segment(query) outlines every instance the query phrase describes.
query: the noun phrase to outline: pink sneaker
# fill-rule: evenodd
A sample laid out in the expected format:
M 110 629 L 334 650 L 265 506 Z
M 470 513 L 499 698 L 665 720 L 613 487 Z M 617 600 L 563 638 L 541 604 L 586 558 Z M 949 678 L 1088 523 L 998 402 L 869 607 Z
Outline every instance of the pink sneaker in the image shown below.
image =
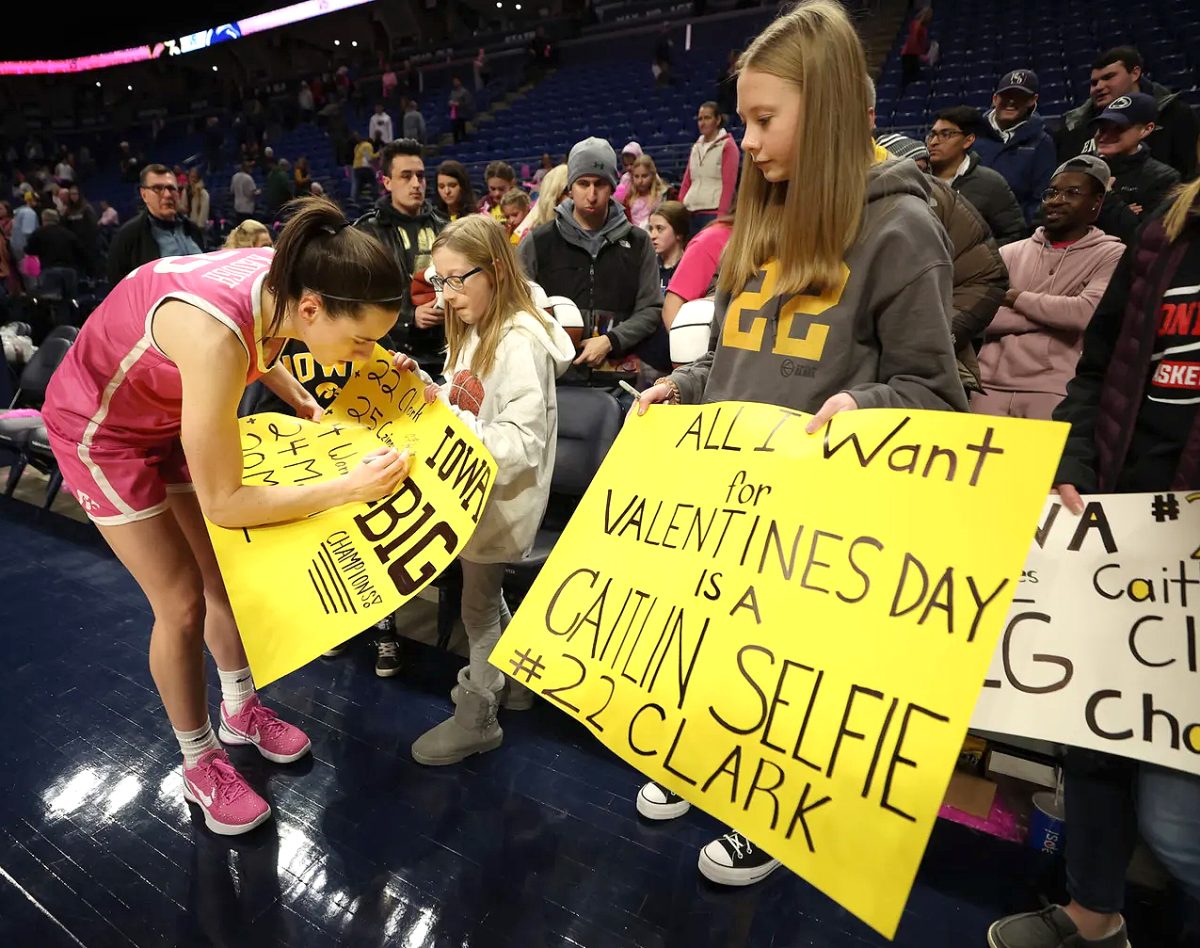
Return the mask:
M 231 764 L 224 750 L 217 748 L 204 753 L 192 768 L 183 768 L 183 790 L 185 799 L 200 806 L 207 826 L 215 833 L 223 835 L 236 835 L 248 832 L 271 817 L 271 809 L 265 800 L 254 791 Z
M 288 763 L 297 760 L 310 750 L 311 743 L 308 737 L 298 728 L 279 719 L 275 713 L 262 705 L 256 693 L 246 701 L 239 714 L 228 715 L 224 702 L 221 704 L 218 736 L 224 743 L 236 745 L 254 744 L 264 758 L 277 763 Z

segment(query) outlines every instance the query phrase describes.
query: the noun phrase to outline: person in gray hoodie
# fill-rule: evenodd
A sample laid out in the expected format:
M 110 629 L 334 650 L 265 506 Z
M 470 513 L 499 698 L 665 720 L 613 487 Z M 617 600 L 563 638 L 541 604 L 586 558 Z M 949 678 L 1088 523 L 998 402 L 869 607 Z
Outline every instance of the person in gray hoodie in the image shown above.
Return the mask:
M 611 197 L 618 182 L 616 156 L 609 142 L 593 137 L 575 144 L 568 157 L 568 184 L 571 196 L 558 206 L 554 220 L 533 230 L 517 249 L 527 275 L 541 286 L 548 296 L 562 296 L 574 301 L 584 318 L 584 340 L 575 366 L 598 373 L 592 380 L 603 385 L 608 377 L 615 386 L 618 373 L 635 374 L 646 382 L 670 366 L 669 346 L 661 318 L 662 302 L 657 257 L 647 232 L 631 226 L 623 208 Z M 571 381 L 587 380 L 576 375 Z
M 836 413 L 864 407 L 967 411 L 967 398 L 959 377 L 951 335 L 953 269 L 949 237 L 930 211 L 930 183 L 912 160 L 877 160 L 871 129 L 866 64 L 861 42 L 842 6 L 832 0 L 808 0 L 772 22 L 752 43 L 738 62 L 738 105 L 747 122 L 742 147 L 746 155 L 733 231 L 722 260 L 708 353 L 642 393 L 639 412 L 656 403 L 705 403 L 734 400 L 772 404 L 813 414 L 806 431 L 816 433 Z M 738 832 L 731 831 L 700 850 L 700 873 L 719 884 L 744 885 L 763 879 L 781 864 Z M 637 812 L 650 819 L 670 819 L 685 813 L 689 803 L 655 781 L 638 791 Z M 802 64 L 816 60 L 825 65 L 805 71 Z

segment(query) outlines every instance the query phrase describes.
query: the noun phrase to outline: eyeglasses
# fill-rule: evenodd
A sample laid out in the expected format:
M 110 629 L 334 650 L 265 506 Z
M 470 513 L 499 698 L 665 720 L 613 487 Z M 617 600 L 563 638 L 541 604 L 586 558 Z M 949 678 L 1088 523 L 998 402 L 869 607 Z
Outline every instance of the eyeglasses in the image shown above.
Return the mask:
M 446 287 L 456 292 L 462 292 L 465 288 L 465 281 L 470 277 L 482 271 L 482 267 L 475 267 L 466 273 L 459 276 L 449 276 L 444 278 L 436 275 L 430 278 L 430 282 L 435 291 L 442 292 Z
M 1041 196 L 1044 203 L 1050 203 L 1061 197 L 1070 200 L 1075 200 L 1085 195 L 1084 191 L 1077 187 L 1072 187 L 1064 189 L 1059 189 L 1051 187 L 1043 191 Z
M 151 190 L 161 196 L 164 192 L 176 194 L 180 193 L 181 189 L 178 185 L 172 184 L 156 184 L 152 185 L 141 185 L 145 189 Z
M 943 129 L 941 130 L 931 130 L 926 136 L 926 142 L 931 142 L 935 140 L 948 141 L 955 137 L 966 135 L 962 131 L 950 129 Z

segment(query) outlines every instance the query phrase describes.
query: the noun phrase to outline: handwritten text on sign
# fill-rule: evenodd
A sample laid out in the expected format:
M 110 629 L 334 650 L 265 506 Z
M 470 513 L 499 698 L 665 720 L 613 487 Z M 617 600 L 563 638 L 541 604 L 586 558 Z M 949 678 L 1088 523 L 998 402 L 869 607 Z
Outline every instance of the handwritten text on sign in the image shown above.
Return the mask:
M 961 415 L 888 410 L 842 413 L 818 436 L 803 433 L 808 416 L 771 406 L 728 403 L 699 407 L 659 408 L 630 419 L 491 660 L 582 721 L 623 759 L 734 827 L 883 933 L 894 934 L 998 637 L 1064 438 L 1065 426 Z
M 270 486 L 313 483 L 345 475 L 381 443 L 413 453 L 411 473 L 392 496 L 372 504 L 348 504 L 300 521 L 246 530 L 209 529 L 256 681 L 261 686 L 283 676 L 385 617 L 414 596 L 451 563 L 471 535 L 487 501 L 495 475 L 495 463 L 479 441 L 440 401 L 426 406 L 418 377 L 392 369 L 389 355 L 378 347 L 374 358 L 358 368 L 319 424 L 277 414 L 256 415 L 241 420 L 245 483 Z
M 973 727 L 1091 748 L 1200 774 L 1200 537 L 1200 493 L 1089 495 L 1084 516 L 1075 518 L 1053 497 L 1047 504 L 992 667 L 972 722 Z

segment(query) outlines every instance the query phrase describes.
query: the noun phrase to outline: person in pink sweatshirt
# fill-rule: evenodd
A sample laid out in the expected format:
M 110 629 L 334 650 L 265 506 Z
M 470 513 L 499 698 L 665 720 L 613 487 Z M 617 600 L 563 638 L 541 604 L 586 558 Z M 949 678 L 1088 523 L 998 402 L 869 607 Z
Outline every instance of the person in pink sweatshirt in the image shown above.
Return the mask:
M 680 187 L 679 199 L 690 212 L 694 234 L 721 215 L 728 213 L 733 203 L 737 188 L 740 153 L 736 142 L 725 127 L 725 120 L 716 102 L 705 102 L 699 108 L 697 118 L 699 137 L 692 147 L 687 168 Z
M 1107 190 L 1110 173 L 1102 158 L 1082 154 L 1059 166 L 1043 196 L 1042 209 L 1045 222 L 1031 237 L 1002 246 L 1000 252 L 1009 271 L 1010 287 L 1005 300 L 987 329 L 978 360 L 985 393 L 971 396 L 972 412 L 1048 420 L 1066 392 L 1082 350 L 1083 335 L 1125 249 L 1121 241 L 1093 226 Z

